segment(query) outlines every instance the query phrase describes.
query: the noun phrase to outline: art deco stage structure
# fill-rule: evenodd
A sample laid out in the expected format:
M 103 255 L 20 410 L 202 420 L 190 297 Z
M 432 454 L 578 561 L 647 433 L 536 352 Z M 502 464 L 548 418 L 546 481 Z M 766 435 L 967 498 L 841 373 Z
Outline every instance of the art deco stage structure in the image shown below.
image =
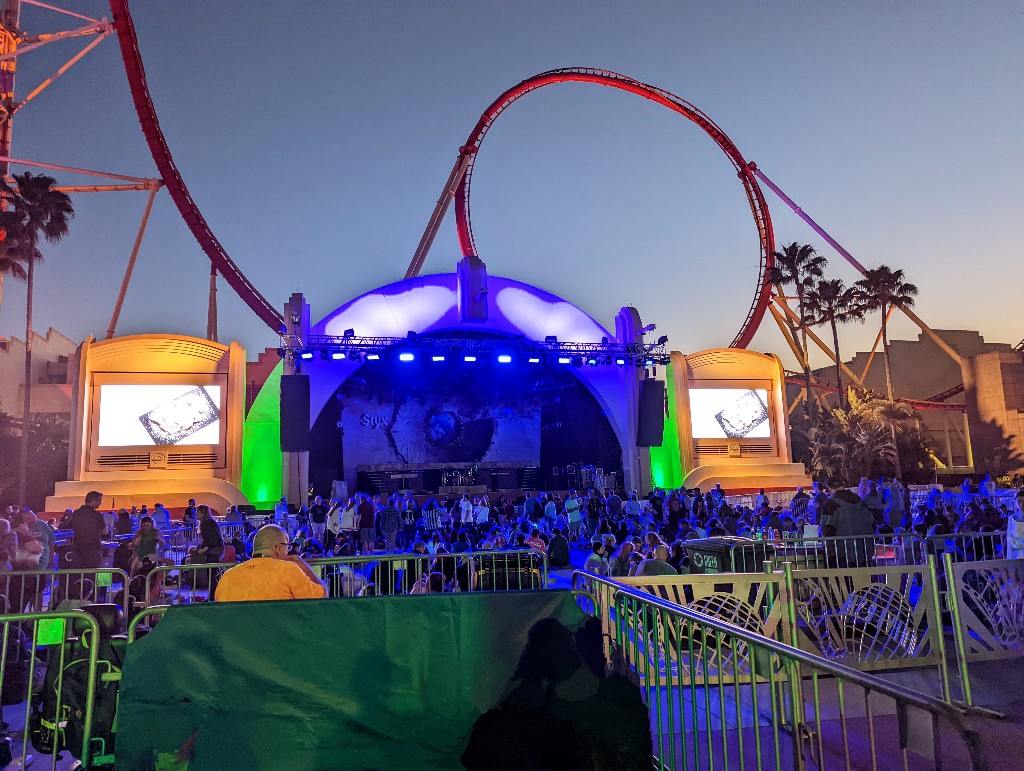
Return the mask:
M 720 482 L 729 487 L 790 486 L 806 482 L 802 467 L 791 465 L 782 392 L 782 369 L 777 357 L 733 349 L 669 357 L 664 338 L 646 342 L 653 326 L 645 327 L 636 308 L 621 308 L 610 330 L 567 300 L 513 279 L 488 275 L 481 260 L 467 256 L 454 273 L 414 277 L 375 289 L 340 306 L 313 325 L 302 295 L 294 295 L 284 313 L 286 326 L 281 337 L 282 362 L 265 384 L 246 418 L 242 489 L 254 504 L 264 505 L 284 495 L 299 501 L 310 484 L 319 492 L 340 489 L 385 492 L 404 490 L 456 493 L 611 486 L 646 491 L 653 486 Z
M 226 345 L 186 336 L 149 334 L 96 341 L 91 338 L 82 343 L 68 367 L 72 377 L 72 404 L 68 481 L 57 483 L 54 495 L 46 499 L 47 512 L 80 506 L 86 492 L 95 488 L 105 493 L 105 507 L 161 502 L 170 507 L 186 506 L 189 497 L 200 499 L 222 512 L 227 505 L 248 503 L 240 490 L 245 388 L 245 352 L 237 342 Z
M 160 501 L 173 508 L 196 496 L 221 511 L 229 504 L 271 505 L 285 494 L 292 502 L 304 500 L 310 486 L 322 494 L 334 491 L 463 493 L 605 487 L 647 492 L 653 486 L 789 487 L 807 482 L 801 466 L 790 463 L 781 363 L 777 357 L 734 348 L 670 355 L 664 336 L 648 342 L 655 325 L 644 325 L 636 308 L 622 307 L 609 330 L 568 300 L 513 279 L 488 275 L 484 262 L 467 256 L 454 273 L 412 277 L 374 290 L 342 304 L 313 325 L 303 296 L 294 294 L 284 311 L 279 363 L 244 417 L 245 352 L 236 342 L 227 345 L 179 335 L 141 335 L 82 343 L 71 363 L 74 405 L 68 478 L 46 502 L 50 512 L 78 505 L 90 488 L 104 491 L 109 507 Z

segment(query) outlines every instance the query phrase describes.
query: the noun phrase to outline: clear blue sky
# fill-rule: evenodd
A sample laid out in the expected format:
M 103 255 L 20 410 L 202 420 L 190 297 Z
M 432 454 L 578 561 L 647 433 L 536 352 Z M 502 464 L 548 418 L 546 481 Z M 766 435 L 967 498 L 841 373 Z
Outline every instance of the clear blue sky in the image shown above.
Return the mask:
M 572 65 L 611 69 L 666 89 L 702 108 L 728 133 L 740 149 L 865 264 L 900 266 L 921 289 L 917 312 L 934 327 L 979 329 L 989 340 L 1015 343 L 1023 337 L 1024 221 L 1024 6 L 1019 2 L 487 2 L 208 2 L 132 4 L 154 102 L 177 165 L 211 227 L 253 283 L 279 308 L 291 291 L 305 291 L 316 319 L 357 294 L 402 277 L 457 152 L 481 112 L 502 90 L 540 71 Z M 725 157 L 698 128 L 671 112 L 631 95 L 589 84 L 554 85 L 519 100 L 491 129 L 476 165 L 472 202 L 477 245 L 491 272 L 534 283 L 573 301 L 608 326 L 620 305 L 632 304 L 684 353 L 730 343 L 753 296 L 758 252 L 756 234 L 740 185 Z M 14 156 L 143 176 L 156 175 L 132 107 L 115 39 L 109 39 L 16 117 Z M 58 247 L 48 247 L 37 285 L 36 328 L 54 327 L 75 338 L 104 333 L 145 200 L 143 193 L 77 195 L 71 235 Z M 118 331 L 205 334 L 208 264 L 166 193 L 160 193 Z M 277 340 L 221 282 L 221 340 L 237 338 L 254 353 Z M 811 242 L 830 258 L 834 274 L 852 282 L 857 275 L 767 190 L 778 242 Z M 19 98 L 83 44 L 75 41 L 22 57 Z M 24 285 L 8 280 L 0 313 L 0 334 L 22 336 Z M 459 256 L 451 213 L 427 261 L 425 272 L 452 271 Z M 53 13 L 25 6 L 22 25 L 32 33 L 56 29 Z M 751 347 L 786 354 L 783 339 L 768 319 Z M 869 345 L 875 330 L 845 332 L 846 353 Z M 109 16 L 105 3 L 89 0 L 74 8 Z M 908 322 L 898 321 L 895 336 L 917 334 Z M 56 173 L 61 184 L 85 181 Z

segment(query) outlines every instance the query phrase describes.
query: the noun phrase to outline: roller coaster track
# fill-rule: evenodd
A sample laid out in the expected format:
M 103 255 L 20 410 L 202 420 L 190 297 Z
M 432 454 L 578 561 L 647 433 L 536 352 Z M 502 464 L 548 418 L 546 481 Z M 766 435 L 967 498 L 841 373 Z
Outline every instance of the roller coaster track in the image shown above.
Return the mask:
M 175 164 L 160 125 L 147 83 L 141 55 L 127 0 L 109 0 L 123 62 L 139 122 L 153 158 L 163 182 L 186 224 L 198 243 L 210 260 L 214 269 L 224 277 L 228 284 L 250 309 L 277 334 L 284 323 L 283 317 L 249 281 L 230 257 L 209 226 L 190 194 Z
M 484 112 L 463 146 L 419 247 L 406 273 L 406 279 L 418 275 L 423 266 L 430 244 L 450 201 L 454 199 L 457 233 L 463 256 L 478 256 L 470 218 L 470 187 L 476 158 L 487 132 L 499 116 L 516 100 L 543 87 L 567 82 L 588 83 L 610 87 L 640 96 L 675 112 L 701 128 L 729 158 L 743 186 L 758 233 L 760 248 L 760 262 L 754 296 L 743 323 L 730 346 L 744 348 L 750 343 L 770 303 L 770 287 L 765 278 L 773 265 L 775 244 L 770 215 L 764 196 L 755 176 L 755 166 L 747 162 L 732 141 L 713 120 L 689 102 L 665 90 L 612 71 L 592 68 L 570 67 L 543 72 L 521 82 L 502 93 Z
M 954 395 L 963 391 L 964 386 L 961 384 L 944 393 L 926 400 L 921 400 L 902 397 L 896 397 L 895 401 L 909 406 L 917 410 L 925 410 L 963 412 L 967 410 L 965 404 L 952 404 L 941 401 L 939 397 L 949 398 Z M 812 388 L 824 393 L 833 394 L 839 392 L 836 387 L 824 383 L 816 379 L 812 379 Z M 803 388 L 805 384 L 804 375 L 787 372 L 785 378 L 787 384 L 796 385 Z
M 945 402 L 949 399 L 964 392 L 965 388 L 964 384 L 961 383 L 939 394 L 929 397 L 928 402 Z

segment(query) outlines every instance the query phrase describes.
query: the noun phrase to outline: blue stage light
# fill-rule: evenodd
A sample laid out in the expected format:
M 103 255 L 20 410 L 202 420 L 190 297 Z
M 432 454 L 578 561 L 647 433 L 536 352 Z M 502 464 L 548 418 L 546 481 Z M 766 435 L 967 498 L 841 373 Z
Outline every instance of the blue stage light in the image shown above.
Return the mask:
M 650 367 L 654 366 L 655 362 L 653 359 L 649 358 L 644 361 L 644 366 L 646 367 Z
M 380 355 L 376 353 L 370 353 L 365 357 L 369 361 L 377 361 L 380 359 Z
M 625 358 L 619 357 L 615 359 L 615 363 L 620 366 L 622 366 L 626 364 L 626 362 Z
M 340 360 L 345 358 L 345 354 L 339 351 L 331 352 L 331 359 L 336 360 Z
M 511 363 L 512 357 L 506 354 L 502 354 L 497 357 L 497 361 L 504 364 Z
M 434 362 L 441 362 L 445 361 L 445 356 L 443 355 L 433 355 L 431 360 Z
M 541 361 L 539 357 L 531 357 L 528 359 L 528 363 L 535 364 L 540 363 L 540 360 Z
M 313 358 L 313 354 L 312 351 L 305 350 L 300 353 L 300 358 L 304 360 L 309 360 Z
M 596 366 L 598 362 L 597 358 L 595 357 L 589 357 L 587 360 L 587 364 L 590 366 Z
M 559 357 L 558 359 L 558 363 L 561 364 L 569 364 L 571 361 L 570 357 Z
M 399 354 L 399 360 L 403 362 L 410 362 L 415 359 L 415 355 L 410 352 L 403 352 Z
M 464 361 L 470 363 L 475 362 L 477 361 L 477 357 L 472 355 L 468 355 L 464 356 Z

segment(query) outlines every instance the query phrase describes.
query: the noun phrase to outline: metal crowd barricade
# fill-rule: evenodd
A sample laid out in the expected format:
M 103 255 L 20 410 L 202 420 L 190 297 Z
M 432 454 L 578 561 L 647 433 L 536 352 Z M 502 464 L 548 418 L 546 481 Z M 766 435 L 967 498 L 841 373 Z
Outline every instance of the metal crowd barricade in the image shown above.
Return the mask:
M 36 612 L 57 610 L 62 605 L 76 607 L 96 603 L 108 603 L 123 604 L 126 600 L 124 591 L 129 585 L 129 577 L 125 571 L 117 568 L 94 568 L 23 571 L 0 571 L 0 594 L 7 598 L 8 608 L 11 612 L 23 612 L 27 608 Z
M 799 647 L 862 671 L 934 666 L 938 669 L 941 695 L 948 702 L 950 698 L 941 610 L 934 559 L 930 557 L 927 565 L 887 566 L 794 570 L 789 563 L 783 565 L 787 583 L 787 594 L 792 598 L 799 634 Z
M 218 528 L 225 543 L 231 540 L 237 535 L 244 539 L 246 534 L 245 529 L 245 522 L 240 521 L 218 521 Z
M 158 605 L 140 610 L 128 623 L 127 634 L 129 645 L 139 638 L 139 631 L 149 631 L 168 611 L 170 606 L 166 605 Z
M 793 627 L 789 622 L 790 607 L 786 597 L 786 584 L 782 573 L 763 574 L 693 575 L 662 578 L 618 578 L 618 583 L 659 597 L 675 606 L 685 607 L 725 621 L 760 635 L 791 644 L 795 639 Z M 703 650 L 701 641 L 687 641 L 687 648 L 695 644 L 701 655 L 680 656 L 674 630 L 666 627 L 661 633 L 660 646 L 648 646 L 647 653 L 652 657 L 649 675 L 669 684 L 688 685 L 696 679 L 707 685 L 718 685 L 721 681 L 749 683 L 753 677 L 745 644 L 739 644 L 738 650 Z M 762 676 L 782 682 L 786 677 L 782 669 L 765 662 L 762 671 Z M 658 637 L 649 618 L 647 633 Z
M 586 593 L 577 600 L 585 611 L 594 608 L 609 636 L 605 647 L 609 667 L 639 682 L 650 717 L 656 769 L 795 769 L 874 768 L 901 759 L 903 768 L 910 768 L 912 753 L 936 767 L 987 769 L 977 734 L 966 728 L 961 714 L 952 706 L 738 626 L 592 574 L 576 572 L 573 584 Z M 660 675 L 669 659 L 690 661 L 688 681 L 667 680 Z
M 537 550 L 518 550 L 481 551 L 437 555 L 404 553 L 309 559 L 309 564 L 327 584 L 330 596 L 353 596 L 359 594 L 394 594 L 429 591 L 432 572 L 444 577 L 432 579 L 449 591 L 511 591 L 546 588 L 548 584 L 548 564 L 546 555 Z
M 970 681 L 969 663 L 997 660 L 1024 656 L 1024 560 L 991 560 L 980 562 L 956 562 L 949 551 L 943 557 L 948 588 L 947 601 L 952 620 L 958 667 L 964 702 L 969 706 L 975 706 Z
M 170 565 L 158 565 L 149 572 L 145 580 L 145 595 L 141 601 L 141 607 L 146 608 L 157 605 L 190 604 L 196 602 L 212 601 L 219 579 L 223 572 L 239 564 L 238 563 L 205 563 Z
M 920 537 L 922 554 L 933 555 L 937 561 L 941 561 L 945 553 L 950 553 L 954 562 L 969 561 L 978 561 L 1004 558 L 1006 553 L 1006 529 L 997 531 L 965 532 L 942 534 Z
M 797 569 L 839 568 L 880 565 L 917 565 L 915 542 L 917 536 L 912 533 L 857 536 L 804 536 L 752 541 L 732 546 L 730 563 L 734 572 L 760 572 L 764 563 L 769 561 L 778 564 L 789 562 Z
M 11 748 L 22 769 L 32 763 L 30 746 L 49 760 L 47 765 L 55 770 L 70 719 L 75 720 L 81 731 L 81 744 L 72 748 L 85 769 L 91 766 L 96 754 L 105 755 L 105 747 L 93 746 L 92 733 L 96 686 L 99 674 L 98 645 L 92 644 L 70 653 L 64 642 L 73 636 L 87 634 L 94 640 L 99 639 L 99 623 L 94 617 L 80 610 L 1 614 L 2 644 L 0 651 L 0 702 L 12 706 L 24 704 L 24 709 L 4 713 L 7 718 L 20 718 L 21 725 L 5 726 L 5 731 L 12 739 Z M 85 690 L 81 712 L 74 711 L 65 701 L 64 681 L 72 669 L 85 667 Z M 42 686 L 47 667 L 56 664 L 58 673 L 50 678 L 54 685 L 52 696 Z M 32 743 L 33 728 L 39 734 Z M 55 656 L 49 651 L 55 646 Z M 45 703 L 49 695 L 51 704 Z
M 189 549 L 198 544 L 197 529 L 190 525 L 184 525 L 179 522 L 161 530 L 164 541 L 164 548 L 161 556 L 177 564 L 182 563 L 188 555 Z
M 651 594 L 673 604 L 690 608 L 787 643 L 793 644 L 795 631 L 789 623 L 788 597 L 783 571 L 771 573 L 689 574 L 674 576 L 621 577 L 614 579 L 619 583 Z
M 941 492 L 937 502 L 938 506 L 951 505 L 956 512 L 961 513 L 967 504 L 979 504 L 986 501 L 996 507 L 1004 503 L 1012 511 L 1017 490 L 1013 489 L 998 489 L 993 494 L 953 492 L 949 490 Z M 913 508 L 927 504 L 930 493 L 930 487 L 927 491 L 912 491 L 911 502 Z

